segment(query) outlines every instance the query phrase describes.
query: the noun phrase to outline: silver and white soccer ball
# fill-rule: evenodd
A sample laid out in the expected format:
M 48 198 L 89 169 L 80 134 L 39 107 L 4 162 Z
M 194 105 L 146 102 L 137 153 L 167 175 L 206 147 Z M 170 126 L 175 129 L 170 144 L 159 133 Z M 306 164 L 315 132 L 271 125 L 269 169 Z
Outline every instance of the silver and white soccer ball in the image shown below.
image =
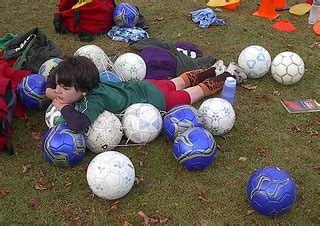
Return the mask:
M 50 72 L 52 69 L 53 68 L 59 65 L 63 60 L 59 58 L 52 58 L 48 60 L 43 63 L 40 67 L 38 73 L 42 75 L 46 78 L 48 77 Z
M 120 142 L 122 138 L 123 134 L 122 126 L 120 119 L 116 117 L 112 112 L 105 111 L 101 114 L 100 114 L 93 124 L 88 127 L 85 131 L 84 136 L 86 141 L 86 145 L 92 152 L 96 153 L 100 153 L 115 148 Z
M 87 45 L 80 47 L 74 54 L 74 56 L 82 56 L 87 57 L 87 58 L 92 60 L 98 69 L 99 73 L 105 71 L 109 69 L 108 61 L 108 57 L 104 51 L 99 47 L 95 45 Z
M 271 65 L 271 57 L 268 51 L 263 47 L 256 45 L 251 45 L 242 50 L 238 58 L 238 63 L 241 68 L 243 68 L 245 73 L 247 74 L 248 78 L 260 78 L 264 76 L 269 70 Z
M 48 107 L 45 114 L 45 122 L 48 127 L 51 128 L 54 126 L 65 123 L 64 119 L 60 111 L 51 103 Z
M 119 152 L 113 151 L 108 151 L 99 154 L 94 157 L 89 164 L 87 170 L 87 181 L 89 186 L 93 193 L 99 197 L 107 200 L 111 200 L 118 199 L 126 195 L 132 188 L 134 184 L 135 174 L 135 169 L 133 164 L 129 158 L 125 155 Z
M 214 135 L 219 135 L 219 136 L 227 134 L 233 127 L 235 123 L 236 119 L 235 111 L 234 110 L 232 106 L 227 100 L 220 98 L 211 98 L 206 100 L 200 105 L 199 110 L 201 114 L 203 117 L 204 123 L 204 127 Z
M 301 80 L 304 74 L 305 68 L 304 62 L 300 56 L 296 53 L 288 51 L 286 51 L 277 55 L 272 62 L 271 69 L 271 73 L 273 78 L 278 82 L 285 85 L 291 85 L 296 83 Z
M 125 81 L 143 80 L 145 78 L 146 74 L 146 65 L 143 59 L 138 54 L 132 53 L 124 53 L 118 57 L 114 63 L 114 65 L 116 70 Z
M 154 140 L 160 133 L 163 125 L 162 118 L 157 108 L 150 104 L 146 103 L 137 103 L 130 106 L 126 109 L 122 118 L 122 124 L 125 136 L 131 141 L 135 143 L 141 144 L 145 144 L 150 142 Z

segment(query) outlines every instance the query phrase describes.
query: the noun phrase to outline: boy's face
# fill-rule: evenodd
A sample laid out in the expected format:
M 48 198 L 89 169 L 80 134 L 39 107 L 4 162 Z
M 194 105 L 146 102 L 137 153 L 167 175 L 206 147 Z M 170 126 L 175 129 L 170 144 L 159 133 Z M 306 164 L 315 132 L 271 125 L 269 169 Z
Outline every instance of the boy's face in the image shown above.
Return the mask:
M 68 87 L 67 87 L 62 84 L 56 84 L 56 92 L 58 97 L 57 97 L 60 101 L 61 103 L 66 104 L 71 104 L 80 101 L 86 94 L 85 92 L 77 91 L 74 86 Z

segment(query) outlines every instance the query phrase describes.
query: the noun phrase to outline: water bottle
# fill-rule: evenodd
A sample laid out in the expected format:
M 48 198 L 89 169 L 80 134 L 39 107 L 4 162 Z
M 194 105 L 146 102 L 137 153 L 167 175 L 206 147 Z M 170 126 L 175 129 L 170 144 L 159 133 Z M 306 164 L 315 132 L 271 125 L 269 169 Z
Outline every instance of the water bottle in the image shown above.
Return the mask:
M 315 24 L 317 22 L 318 18 L 318 14 L 320 14 L 320 0 L 313 0 L 313 3 L 309 14 L 308 23 L 311 24 Z
M 236 90 L 236 79 L 235 79 L 232 77 L 227 77 L 225 81 L 223 89 L 221 93 L 220 97 L 226 100 L 232 104 L 230 105 L 233 105 L 235 100 Z

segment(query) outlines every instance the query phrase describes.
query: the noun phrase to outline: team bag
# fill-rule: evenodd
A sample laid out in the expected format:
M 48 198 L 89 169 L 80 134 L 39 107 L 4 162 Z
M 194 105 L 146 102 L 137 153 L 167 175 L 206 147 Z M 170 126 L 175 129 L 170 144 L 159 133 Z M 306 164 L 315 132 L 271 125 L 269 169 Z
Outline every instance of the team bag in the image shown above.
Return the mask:
M 77 1 L 73 0 L 60 0 L 58 6 L 58 10 L 54 14 L 54 23 L 55 29 L 57 33 L 68 33 L 68 32 L 80 34 L 97 34 L 104 33 L 110 30 L 112 26 L 113 22 L 113 11 L 116 5 L 114 0 L 81 0 Z

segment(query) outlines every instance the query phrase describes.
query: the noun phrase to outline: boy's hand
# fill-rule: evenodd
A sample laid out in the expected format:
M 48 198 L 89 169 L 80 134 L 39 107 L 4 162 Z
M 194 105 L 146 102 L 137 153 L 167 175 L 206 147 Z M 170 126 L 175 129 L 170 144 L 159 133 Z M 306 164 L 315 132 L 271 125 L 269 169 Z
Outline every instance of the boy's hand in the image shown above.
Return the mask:
M 64 106 L 65 106 L 69 104 L 62 103 L 60 99 L 59 98 L 55 98 L 55 100 L 54 98 L 52 103 L 60 112 L 61 110 Z
M 55 89 L 49 88 L 47 88 L 46 91 L 46 96 L 51 100 L 53 100 L 57 98 L 58 96 L 56 92 L 55 93 Z

